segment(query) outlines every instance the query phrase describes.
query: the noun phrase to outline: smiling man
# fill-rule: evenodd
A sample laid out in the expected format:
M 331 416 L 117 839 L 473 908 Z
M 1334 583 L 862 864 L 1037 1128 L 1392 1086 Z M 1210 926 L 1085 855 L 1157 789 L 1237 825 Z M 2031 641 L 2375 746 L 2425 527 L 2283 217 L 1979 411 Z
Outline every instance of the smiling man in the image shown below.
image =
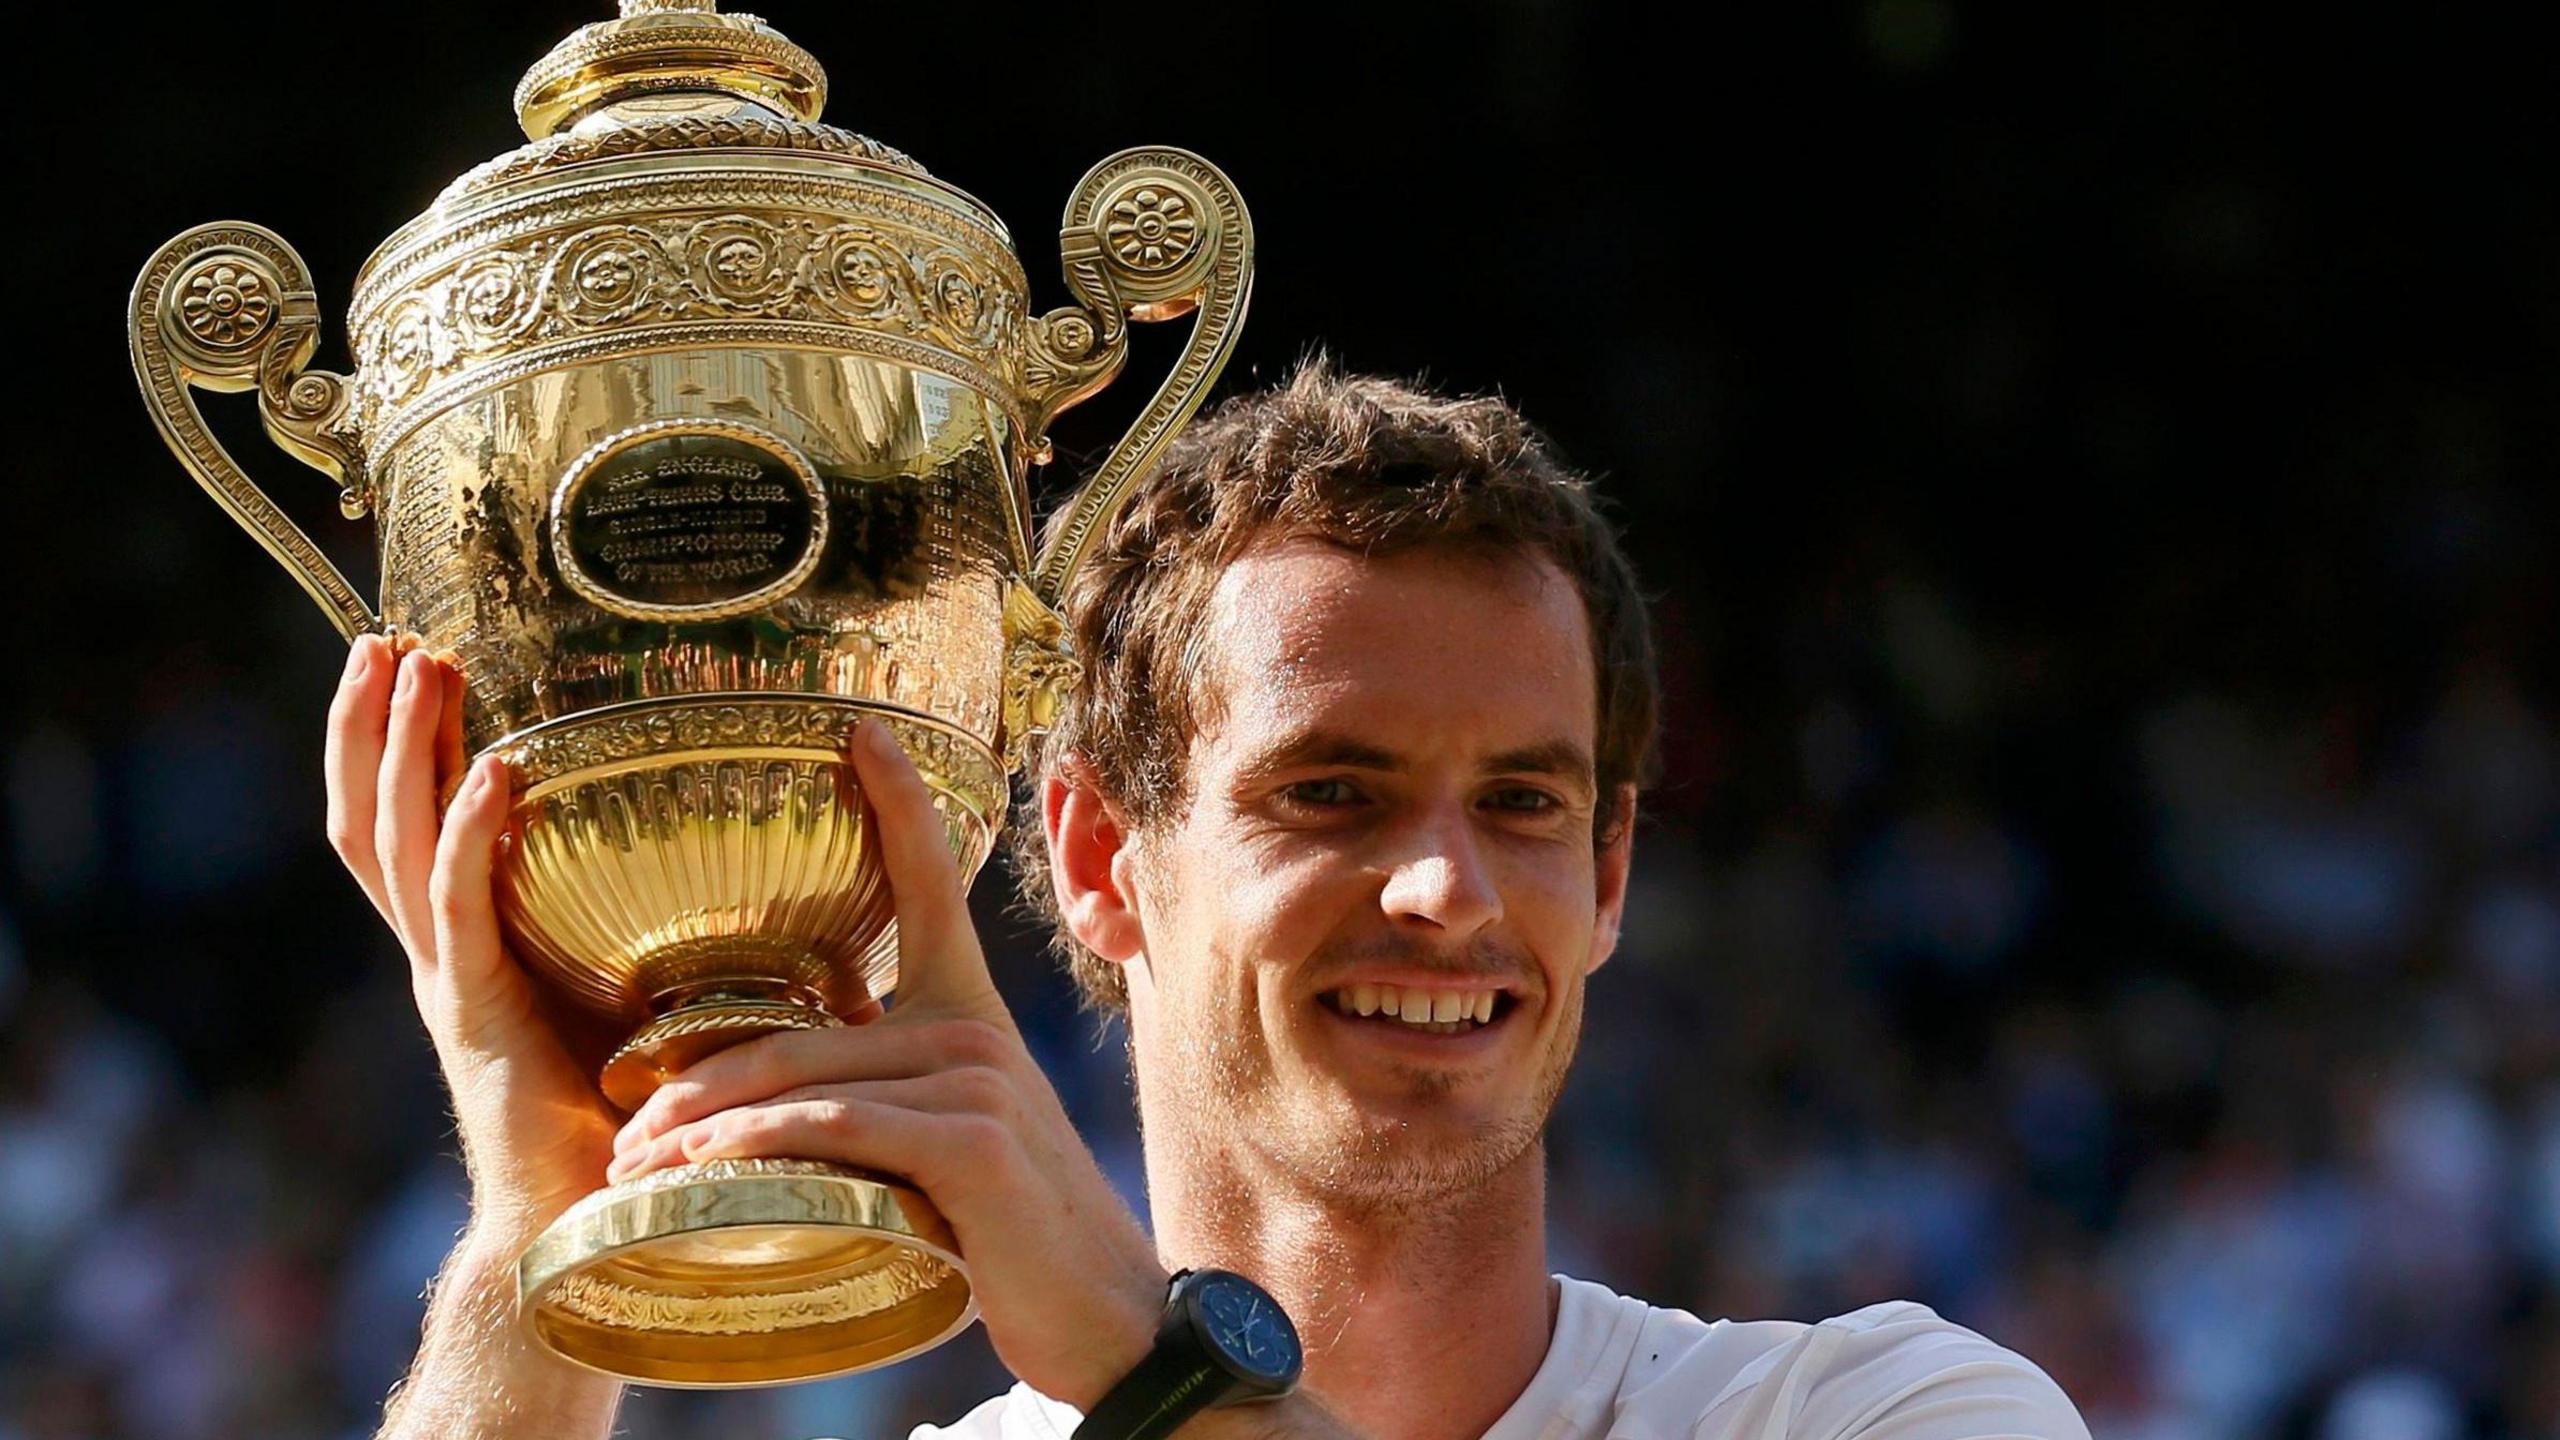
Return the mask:
M 1156 1236 L 1144 1236 L 1103 1179 L 996 998 L 920 780 L 870 726 L 851 755 L 880 819 L 901 922 L 904 987 L 886 1017 L 844 1030 L 773 1036 L 712 1057 L 617 1128 L 495 935 L 488 856 L 505 814 L 503 775 L 475 770 L 437 835 L 432 803 L 436 733 L 455 678 L 427 658 L 360 644 L 331 723 L 332 836 L 403 939 L 455 1102 L 475 1188 L 475 1220 L 439 1281 L 417 1367 L 390 1406 L 385 1435 L 603 1435 L 617 1387 L 534 1351 L 509 1318 L 508 1262 L 526 1237 L 595 1183 L 693 1159 L 770 1154 L 836 1159 L 905 1174 L 937 1200 L 969 1256 L 991 1342 L 1021 1383 L 935 1435 L 980 1440 L 1360 1436 L 1386 1440 L 2086 1437 L 2070 1401 L 2029 1361 L 1914 1304 L 1892 1301 L 1820 1322 L 1702 1320 L 1546 1271 L 1541 1133 L 1580 1040 L 1585 986 L 1616 945 L 1655 710 L 1651 642 L 1633 574 L 1585 488 L 1500 401 L 1448 399 L 1311 365 L 1282 389 L 1232 402 L 1190 430 L 1101 541 L 1066 605 L 1085 680 L 1041 750 L 1016 868 L 1090 1000 L 1127 1016 Z

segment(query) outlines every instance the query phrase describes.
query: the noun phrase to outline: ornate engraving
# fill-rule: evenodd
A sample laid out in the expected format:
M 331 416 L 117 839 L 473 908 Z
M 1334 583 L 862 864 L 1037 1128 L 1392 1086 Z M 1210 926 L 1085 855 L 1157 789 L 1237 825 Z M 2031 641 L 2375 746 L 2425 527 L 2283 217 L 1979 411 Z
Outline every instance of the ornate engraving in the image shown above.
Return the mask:
M 530 275 L 521 258 L 501 253 L 480 256 L 461 269 L 446 290 L 445 323 L 453 327 L 461 341 L 476 350 L 508 344 L 524 333 L 540 316 L 541 278 L 537 270 Z
M 399 393 L 415 387 L 433 371 L 437 355 L 435 320 L 426 300 L 412 296 L 397 302 L 388 312 L 369 351 L 363 387 L 368 394 Z
M 809 1030 L 831 1028 L 843 1023 L 822 1010 L 808 1005 L 766 1004 L 750 1010 L 709 1006 L 690 1011 L 680 1011 L 654 1019 L 616 1052 L 614 1059 L 641 1046 L 696 1036 L 741 1031 Z
M 1002 755 L 1008 770 L 1024 770 L 1032 741 L 1050 728 L 1067 694 L 1082 676 L 1081 666 L 1068 647 L 1063 619 L 1019 579 L 1009 585 L 1002 614 L 1006 645 L 1003 698 Z
M 1105 386 L 1126 361 L 1127 341 L 1124 307 L 1117 296 L 1103 260 L 1103 237 L 1090 226 L 1075 219 L 1082 190 L 1069 203 L 1069 220 L 1060 233 L 1061 269 L 1079 303 L 1050 312 L 1027 325 L 1023 377 L 1032 402 L 1032 429 L 1045 453 L 1045 426 L 1059 413 Z
M 668 168 L 624 175 L 562 176 L 552 185 L 496 196 L 455 216 L 423 215 L 385 242 L 361 268 L 351 306 L 352 328 L 360 329 L 385 303 L 485 251 L 512 248 L 533 239 L 633 217 L 689 221 L 727 213 L 867 222 L 917 237 L 906 249 L 939 245 L 961 250 L 989 272 L 1020 276 L 1020 266 L 1000 223 L 972 201 L 932 180 L 852 167 L 821 173 L 785 165 L 761 166 L 749 151 L 716 168 L 700 168 L 698 156 L 675 156 Z
M 1115 257 L 1124 267 L 1144 274 L 1177 269 L 1197 245 L 1200 229 L 1190 197 L 1178 189 L 1163 184 L 1142 181 L 1122 188 L 1104 207 L 1108 219 L 1103 231 Z
M 608 1098 L 625 1111 L 637 1111 L 666 1079 L 722 1048 L 771 1033 L 833 1028 L 842 1024 L 813 992 L 803 988 L 795 999 L 735 1001 L 693 999 L 678 985 L 678 1009 L 651 1019 L 615 1050 L 602 1067 L 599 1084 Z M 778 959 L 754 942 L 767 937 L 728 937 L 715 941 L 696 941 L 670 948 L 696 950 L 705 979 L 693 982 L 694 990 L 738 977 L 742 969 L 753 970 L 760 981 L 780 971 L 807 974 L 823 986 L 830 978 L 825 961 L 806 952 Z M 669 974 L 681 973 L 686 958 L 660 953 L 641 963 L 639 985 L 654 1006 L 667 999 Z
M 226 257 L 201 262 L 188 272 L 180 284 L 180 313 L 189 332 L 210 348 L 239 350 L 255 343 L 269 331 L 276 317 L 276 295 L 269 281 L 255 271 Z
M 849 130 L 818 124 L 800 124 L 747 116 L 713 117 L 644 117 L 631 124 L 591 134 L 556 134 L 490 160 L 456 178 L 437 199 L 440 207 L 512 181 L 595 160 L 674 150 L 693 150 L 712 147 L 784 150 L 839 156 L 921 176 L 930 172 L 904 152 Z
M 381 303 L 357 331 L 356 348 L 370 439 L 378 455 L 406 429 L 411 408 L 442 381 L 486 382 L 485 366 L 567 358 L 535 348 L 597 340 L 605 348 L 638 349 L 668 342 L 656 328 L 709 319 L 819 322 L 877 332 L 871 339 L 836 330 L 827 337 L 836 348 L 921 360 L 1004 401 L 1016 395 L 1024 301 L 1018 278 L 932 235 L 880 222 L 836 221 L 804 214 L 736 211 L 692 219 L 620 220 L 538 236 L 477 254 Z M 747 331 L 740 338 L 770 339 L 773 332 Z
M 637 1331 L 716 1335 L 790 1332 L 880 1312 L 920 1297 L 950 1282 L 955 1274 L 948 1264 L 919 1250 L 902 1250 L 875 1268 L 816 1287 L 773 1294 L 729 1294 L 698 1296 L 632 1289 L 585 1273 L 562 1278 L 545 1296 L 546 1303 L 592 1323 Z
M 842 755 L 856 723 L 867 718 L 885 725 L 936 788 L 954 794 L 980 820 L 991 824 L 1001 816 L 1006 797 L 1005 775 L 984 743 L 937 723 L 844 701 L 787 696 L 738 695 L 723 697 L 697 696 L 616 706 L 541 725 L 503 744 L 521 793 L 584 769 L 612 767 L 632 760 L 673 759 L 683 751 L 741 747 L 820 751 L 828 758 Z

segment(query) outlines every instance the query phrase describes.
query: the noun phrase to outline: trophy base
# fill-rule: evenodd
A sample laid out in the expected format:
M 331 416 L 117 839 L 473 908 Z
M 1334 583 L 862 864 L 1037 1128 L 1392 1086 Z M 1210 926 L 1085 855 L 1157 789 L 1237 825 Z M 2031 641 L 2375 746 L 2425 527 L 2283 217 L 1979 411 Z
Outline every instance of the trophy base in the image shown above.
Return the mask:
M 543 1345 L 574 1363 L 630 1381 L 681 1388 L 732 1388 L 815 1380 L 893 1363 L 939 1345 L 976 1319 L 975 1296 L 946 1220 L 914 1189 L 846 1166 L 798 1160 L 722 1160 L 665 1169 L 597 1191 L 564 1213 L 524 1253 L 517 1273 L 526 1322 Z

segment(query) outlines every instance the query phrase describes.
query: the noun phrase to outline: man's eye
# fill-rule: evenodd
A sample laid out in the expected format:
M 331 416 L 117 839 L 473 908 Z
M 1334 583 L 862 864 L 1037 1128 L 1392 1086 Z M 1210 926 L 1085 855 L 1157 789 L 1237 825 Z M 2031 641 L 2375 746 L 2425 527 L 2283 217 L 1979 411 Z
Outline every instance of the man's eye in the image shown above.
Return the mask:
M 1560 802 L 1548 792 L 1530 787 L 1506 787 L 1491 793 L 1487 800 L 1491 808 L 1517 813 L 1541 813 L 1556 808 Z
M 1355 803 L 1359 798 L 1358 791 L 1348 782 L 1337 778 L 1296 782 L 1285 789 L 1284 795 L 1291 803 L 1312 808 L 1334 808 Z

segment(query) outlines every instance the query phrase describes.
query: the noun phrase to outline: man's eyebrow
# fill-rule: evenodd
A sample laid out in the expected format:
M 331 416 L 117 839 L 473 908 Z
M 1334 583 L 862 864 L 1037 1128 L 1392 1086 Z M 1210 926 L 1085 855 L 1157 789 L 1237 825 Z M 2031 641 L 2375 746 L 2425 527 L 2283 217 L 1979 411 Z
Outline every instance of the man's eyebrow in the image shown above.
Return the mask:
M 1595 767 L 1590 753 L 1578 743 L 1560 738 L 1500 753 L 1487 759 L 1483 769 L 1492 773 L 1546 775 L 1576 781 L 1586 786 L 1594 783 Z
M 1392 771 L 1404 768 L 1404 759 L 1392 752 L 1339 731 L 1317 729 L 1290 735 L 1251 760 L 1245 768 L 1251 773 L 1263 773 L 1302 766 L 1335 766 Z

